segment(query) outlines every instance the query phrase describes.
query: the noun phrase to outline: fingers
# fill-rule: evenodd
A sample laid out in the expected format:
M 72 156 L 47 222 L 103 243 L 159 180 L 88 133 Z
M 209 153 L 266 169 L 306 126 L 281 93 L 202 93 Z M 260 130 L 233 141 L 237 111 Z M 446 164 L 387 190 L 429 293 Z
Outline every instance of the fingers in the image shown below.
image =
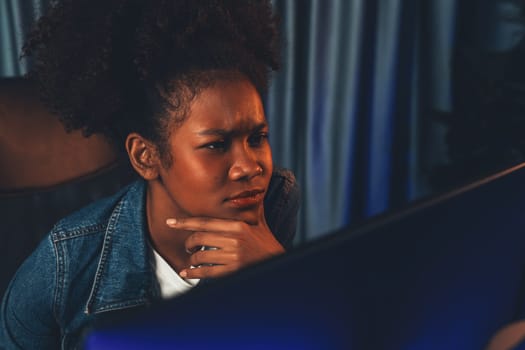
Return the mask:
M 193 217 L 189 218 L 170 218 L 166 220 L 166 224 L 171 228 L 190 231 L 200 231 L 207 232 L 211 231 L 218 232 L 243 232 L 248 224 L 242 221 L 229 219 L 223 219 L 203 217 Z
M 210 247 L 214 247 L 220 249 L 225 249 L 229 247 L 230 249 L 234 249 L 238 248 L 239 244 L 239 240 L 233 235 L 229 233 L 203 232 L 195 232 L 186 239 L 184 243 L 186 251 L 190 252 L 194 252 L 198 250 L 203 246 Z
M 194 268 L 190 268 L 182 270 L 179 274 L 182 278 L 193 279 L 213 278 L 220 277 L 238 270 L 229 265 L 223 265 L 205 266 L 201 266 Z
M 217 265 L 234 264 L 238 260 L 237 255 L 233 252 L 226 252 L 219 250 L 204 250 L 202 251 L 198 251 L 194 253 L 190 256 L 189 262 L 191 266 L 199 266 L 209 264 Z
M 184 249 L 191 254 L 189 261 L 189 266 L 199 266 L 195 268 L 187 268 L 179 272 L 182 278 L 212 278 L 236 271 L 243 267 L 284 252 L 283 248 L 277 241 L 268 227 L 265 220 L 260 220 L 258 224 L 252 225 L 240 220 L 203 217 L 192 217 L 188 218 L 167 219 L 166 223 L 169 227 L 179 231 L 186 231 L 190 233 L 184 242 Z M 202 247 L 212 247 L 216 250 L 201 250 Z
M 191 252 L 198 250 L 202 246 L 215 247 L 221 249 L 229 248 L 230 249 L 237 249 L 240 244 L 240 240 L 250 232 L 252 227 L 241 221 L 224 219 L 201 217 L 191 217 L 193 218 L 169 219 L 166 222 L 171 228 L 194 232 L 185 240 L 185 247 L 186 251 Z

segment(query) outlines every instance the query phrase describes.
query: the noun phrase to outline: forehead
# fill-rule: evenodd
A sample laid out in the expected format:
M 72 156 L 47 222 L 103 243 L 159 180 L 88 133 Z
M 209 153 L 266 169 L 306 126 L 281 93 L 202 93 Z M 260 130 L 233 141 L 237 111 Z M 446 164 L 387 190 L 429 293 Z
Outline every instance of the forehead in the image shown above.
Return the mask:
M 188 115 L 181 127 L 196 132 L 209 128 L 217 128 L 235 131 L 247 130 L 266 122 L 263 108 L 260 96 L 254 86 L 247 79 L 241 79 L 237 80 L 221 80 L 216 82 L 212 85 L 200 91 L 191 102 Z

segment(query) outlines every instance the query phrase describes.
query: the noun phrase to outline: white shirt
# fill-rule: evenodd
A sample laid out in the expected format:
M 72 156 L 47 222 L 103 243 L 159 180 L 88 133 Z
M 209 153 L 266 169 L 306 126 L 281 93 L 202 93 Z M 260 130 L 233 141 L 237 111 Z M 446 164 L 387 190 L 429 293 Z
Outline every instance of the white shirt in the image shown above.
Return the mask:
M 164 299 L 171 298 L 184 293 L 188 291 L 199 283 L 200 279 L 183 279 L 162 257 L 156 250 L 151 247 L 152 254 L 151 263 L 160 287 L 161 297 Z

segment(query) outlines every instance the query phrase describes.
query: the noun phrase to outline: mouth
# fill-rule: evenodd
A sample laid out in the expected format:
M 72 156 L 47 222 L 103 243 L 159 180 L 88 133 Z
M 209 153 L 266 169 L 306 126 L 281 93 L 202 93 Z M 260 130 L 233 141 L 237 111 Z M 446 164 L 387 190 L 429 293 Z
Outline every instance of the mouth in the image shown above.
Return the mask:
M 230 205 L 236 208 L 247 208 L 259 205 L 263 201 L 264 197 L 265 191 L 261 189 L 254 189 L 256 190 L 251 190 L 238 193 L 226 199 L 226 202 Z

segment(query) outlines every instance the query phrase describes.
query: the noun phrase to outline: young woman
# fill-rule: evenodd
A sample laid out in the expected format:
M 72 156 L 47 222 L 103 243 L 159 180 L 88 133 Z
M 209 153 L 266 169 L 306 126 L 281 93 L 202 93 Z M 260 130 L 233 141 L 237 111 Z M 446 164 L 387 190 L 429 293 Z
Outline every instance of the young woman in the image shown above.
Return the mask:
M 0 347 L 32 349 L 76 347 L 94 319 L 114 311 L 143 305 L 188 291 L 203 278 L 215 278 L 283 252 L 290 246 L 295 232 L 298 192 L 293 175 L 288 171 L 273 167 L 266 120 L 261 100 L 271 71 L 278 68 L 278 45 L 276 27 L 270 1 L 120 0 L 62 0 L 43 17 L 27 43 L 26 52 L 34 58 L 35 67 L 31 76 L 42 88 L 44 99 L 69 129 L 82 129 L 86 134 L 102 133 L 123 149 L 141 179 L 112 197 L 98 201 L 59 222 L 15 275 L 3 299 L 0 320 Z

